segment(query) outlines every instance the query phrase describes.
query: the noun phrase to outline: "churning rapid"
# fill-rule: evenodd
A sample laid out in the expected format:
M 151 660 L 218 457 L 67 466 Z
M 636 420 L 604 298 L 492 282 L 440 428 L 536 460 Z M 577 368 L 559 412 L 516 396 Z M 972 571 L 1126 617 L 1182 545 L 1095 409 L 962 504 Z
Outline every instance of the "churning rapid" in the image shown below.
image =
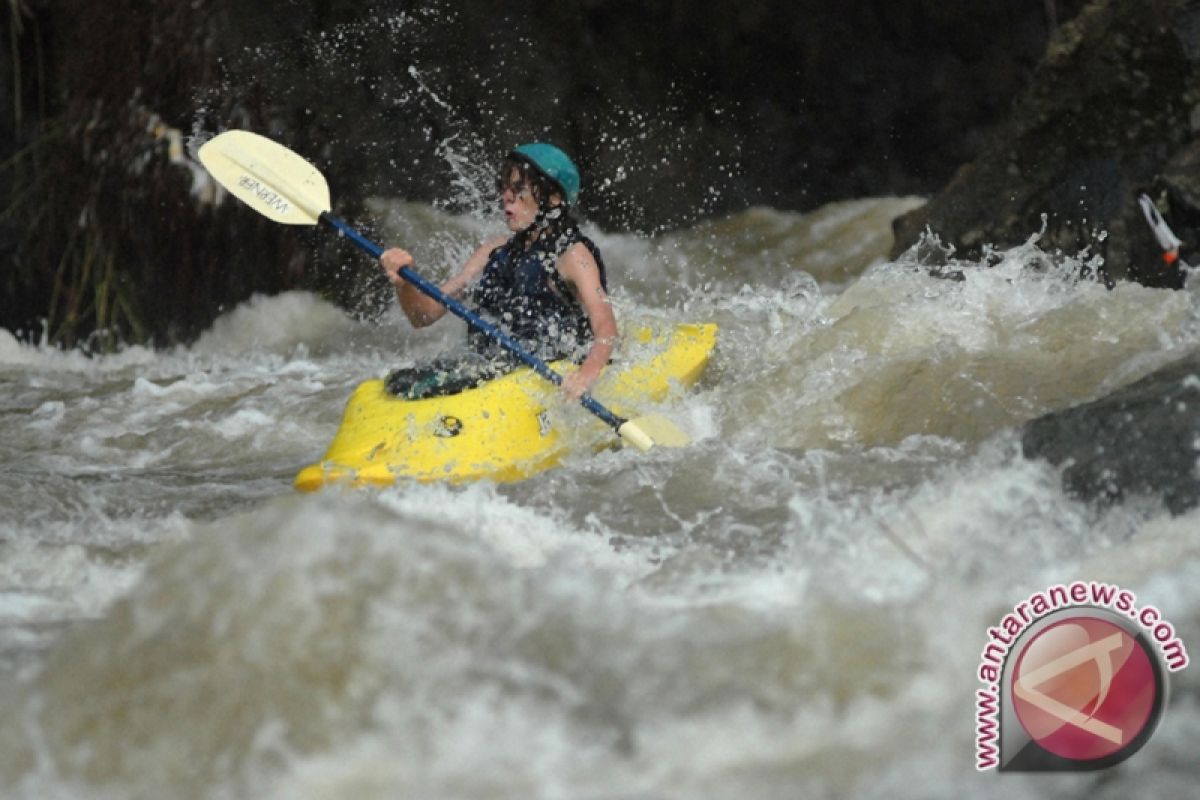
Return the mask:
M 658 407 L 697 440 L 685 450 L 577 452 L 564 466 L 519 484 L 421 485 L 298 496 L 289 485 L 297 469 L 320 456 L 356 382 L 429 357 L 463 337 L 456 321 L 415 333 L 394 312 L 380 324 L 361 323 L 308 293 L 256 299 L 227 313 L 191 347 L 90 357 L 22 344 L 0 331 L 0 454 L 0 794 L 9 798 L 490 798 L 1069 797 L 1188 796 L 1200 721 L 1194 668 L 1174 675 L 1166 718 L 1146 748 L 1117 771 L 1033 777 L 976 773 L 973 762 L 975 673 L 987 631 L 1014 603 L 1051 584 L 1081 579 L 1116 582 L 1163 610 L 1186 643 L 1200 649 L 1200 512 L 1173 517 L 1144 497 L 1102 511 L 1064 495 L 1056 468 L 1021 456 L 1019 426 L 1040 414 L 1104 395 L 1200 347 L 1200 302 L 1193 294 L 1078 281 L 1079 261 L 1042 252 L 1035 241 L 989 258 L 987 267 L 952 262 L 962 280 L 933 278 L 910 257 L 883 264 L 891 219 L 914 201 L 870 198 L 799 215 L 761 209 L 651 239 L 595 233 L 609 261 L 618 319 L 629 322 L 715 321 L 722 327 L 716 357 L 699 389 Z M 418 205 L 375 207 L 431 277 L 440 277 L 478 238 L 480 223 Z M 555 409 L 560 424 L 596 434 L 600 424 L 577 407 Z

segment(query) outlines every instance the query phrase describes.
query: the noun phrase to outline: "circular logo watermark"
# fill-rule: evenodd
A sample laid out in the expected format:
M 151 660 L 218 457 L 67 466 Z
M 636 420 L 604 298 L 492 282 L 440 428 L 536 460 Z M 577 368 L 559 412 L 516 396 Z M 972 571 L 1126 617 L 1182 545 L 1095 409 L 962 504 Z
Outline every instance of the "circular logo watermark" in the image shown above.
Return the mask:
M 1003 771 L 1075 771 L 1107 768 L 1129 758 L 1149 740 L 1162 716 L 1167 694 L 1166 675 L 1151 634 L 1138 625 L 1138 612 L 1129 601 L 1125 614 L 1094 606 L 1071 606 L 1038 614 L 1018 606 L 1020 617 L 1006 616 L 1003 628 L 990 631 L 1003 658 L 987 649 L 981 676 L 992 679 L 991 690 L 979 693 L 980 708 L 988 712 L 979 716 L 979 766 L 986 767 L 988 721 L 999 710 L 999 724 L 990 726 L 1000 736 L 997 757 L 991 762 Z M 1003 664 L 1002 669 L 987 669 L 988 660 Z
M 1156 606 L 1139 604 L 1133 591 L 1098 581 L 1075 581 L 1032 593 L 987 631 L 987 640 L 981 652 L 977 676 L 982 685 L 976 692 L 976 768 L 981 771 L 997 768 L 1002 771 L 1077 771 L 1108 768 L 1132 756 L 1150 739 L 1162 717 L 1167 699 L 1167 675 L 1188 667 L 1188 650 Z
M 1101 609 L 1071 609 L 1049 616 L 1041 630 L 1033 631 L 1018 644 L 1014 668 L 1010 671 L 1008 687 L 1015 716 L 1029 742 L 1049 754 L 1075 762 L 1080 769 L 1107 766 L 1128 758 L 1146 742 L 1161 717 L 1165 685 L 1156 654 L 1142 632 L 1128 621 Z

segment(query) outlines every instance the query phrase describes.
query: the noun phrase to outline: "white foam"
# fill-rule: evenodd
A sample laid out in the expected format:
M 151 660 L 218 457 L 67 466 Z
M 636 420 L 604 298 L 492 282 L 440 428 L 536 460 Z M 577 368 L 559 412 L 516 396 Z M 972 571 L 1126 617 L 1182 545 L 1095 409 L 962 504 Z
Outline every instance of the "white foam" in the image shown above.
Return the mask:
M 335 332 L 347 330 L 352 324 L 345 312 L 307 292 L 292 291 L 273 296 L 257 295 L 218 318 L 191 348 L 192 352 L 209 355 L 232 353 L 253 349 L 287 351 L 302 343 L 317 341 Z
M 947 736 L 970 714 L 977 655 L 998 613 L 1051 581 L 1108 576 L 1160 606 L 1189 642 L 1200 634 L 1195 511 L 1174 519 L 1150 502 L 1100 512 L 1064 495 L 1056 469 L 1022 458 L 1014 426 L 1029 415 L 1124 382 L 1200 342 L 1192 299 L 1130 286 L 1109 293 L 1043 266 L 1044 254 L 1018 247 L 956 282 L 936 281 L 902 263 L 880 266 L 839 297 L 790 269 L 791 215 L 768 211 L 726 223 L 777 229 L 783 241 L 728 262 L 721 242 L 604 237 L 624 321 L 720 321 L 718 354 L 700 389 L 660 408 L 698 440 L 680 451 L 577 453 L 558 469 L 517 485 L 423 486 L 294 496 L 288 479 L 323 451 L 354 383 L 397 362 L 414 362 L 461 338 L 461 327 L 410 337 L 393 311 L 377 330 L 355 324 L 307 294 L 251 301 L 223 318 L 194 349 L 89 358 L 0 339 L 0 358 L 23 358 L 9 399 L 28 424 L 5 427 L 5 541 L 0 547 L 0 641 L 37 667 L 21 677 L 0 675 L 7 714 L 0 717 L 0 778 L 23 798 L 170 795 L 297 797 L 901 796 L 919 784 L 930 796 L 1040 796 L 1048 783 L 979 780 L 971 765 L 969 736 Z M 1135 762 L 1180 776 L 1200 712 L 1179 704 Z M 600 428 L 575 408 L 554 410 L 585 439 Z M 1110 791 L 1126 795 L 1142 785 L 1125 769 L 1111 773 Z M 428 249 L 450 254 L 474 223 Z M 852 208 L 830 211 L 830 230 L 853 222 Z M 1060 793 L 1083 793 L 1078 777 L 1054 783 Z

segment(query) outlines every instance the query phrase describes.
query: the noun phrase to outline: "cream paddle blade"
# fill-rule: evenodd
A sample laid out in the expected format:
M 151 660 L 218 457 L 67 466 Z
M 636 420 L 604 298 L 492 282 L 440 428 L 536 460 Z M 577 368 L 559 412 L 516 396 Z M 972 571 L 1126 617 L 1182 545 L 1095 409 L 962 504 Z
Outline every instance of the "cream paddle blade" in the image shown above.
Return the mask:
M 669 419 L 658 414 L 651 414 L 622 422 L 617 428 L 618 433 L 624 441 L 644 451 L 656 446 L 665 447 L 684 447 L 691 443 L 690 437 Z
M 323 213 L 331 208 L 327 181 L 314 166 L 287 148 L 265 137 L 244 130 L 230 130 L 213 138 L 199 149 L 199 159 L 217 181 L 232 194 L 265 216 L 277 222 L 296 225 L 316 225 Z

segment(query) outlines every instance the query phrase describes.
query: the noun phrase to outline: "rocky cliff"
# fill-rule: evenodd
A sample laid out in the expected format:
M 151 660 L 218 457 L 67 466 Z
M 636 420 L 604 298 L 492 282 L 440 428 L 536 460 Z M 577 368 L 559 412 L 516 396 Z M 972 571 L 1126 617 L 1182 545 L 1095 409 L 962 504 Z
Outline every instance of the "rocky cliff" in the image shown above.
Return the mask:
M 979 156 L 960 168 L 948 185 L 925 206 L 896 221 L 896 254 L 913 244 L 927 227 L 969 254 L 984 244 L 1011 245 L 1023 241 L 1046 225 L 1042 248 L 1075 253 L 1086 247 L 1103 256 L 1111 278 L 1127 277 L 1152 286 L 1172 286 L 1179 276 L 1161 266 L 1158 248 L 1135 200 L 1142 190 L 1150 193 L 1191 250 L 1196 247 L 1195 226 L 1200 219 L 1200 149 L 1195 137 L 1200 128 L 1200 4 L 1192 0 L 1097 0 L 1060 29 L 1009 118 L 994 130 Z
M 1081 0 L 1018 0 L 987 4 L 950 4 L 927 0 L 744 0 L 589 0 L 581 3 L 304 0 L 162 0 L 154 3 L 14 0 L 0 20 L 0 79 L 3 216 L 0 247 L 11 262 L 0 287 L 0 326 L 27 331 L 46 323 L 50 337 L 60 342 L 187 339 L 220 309 L 254 292 L 300 285 L 330 293 L 354 308 L 365 303 L 352 258 L 315 257 L 314 245 L 240 211 L 206 203 L 205 186 L 186 153 L 196 140 L 231 126 L 267 133 L 309 157 L 330 175 L 338 210 L 352 214 L 367 195 L 384 194 L 469 207 L 483 203 L 496 158 L 516 141 L 548 137 L 576 154 L 588 178 L 581 212 L 608 228 L 647 230 L 760 204 L 804 210 L 838 198 L 891 193 L 932 193 L 974 156 L 1030 79 L 1056 24 L 1076 14 Z

